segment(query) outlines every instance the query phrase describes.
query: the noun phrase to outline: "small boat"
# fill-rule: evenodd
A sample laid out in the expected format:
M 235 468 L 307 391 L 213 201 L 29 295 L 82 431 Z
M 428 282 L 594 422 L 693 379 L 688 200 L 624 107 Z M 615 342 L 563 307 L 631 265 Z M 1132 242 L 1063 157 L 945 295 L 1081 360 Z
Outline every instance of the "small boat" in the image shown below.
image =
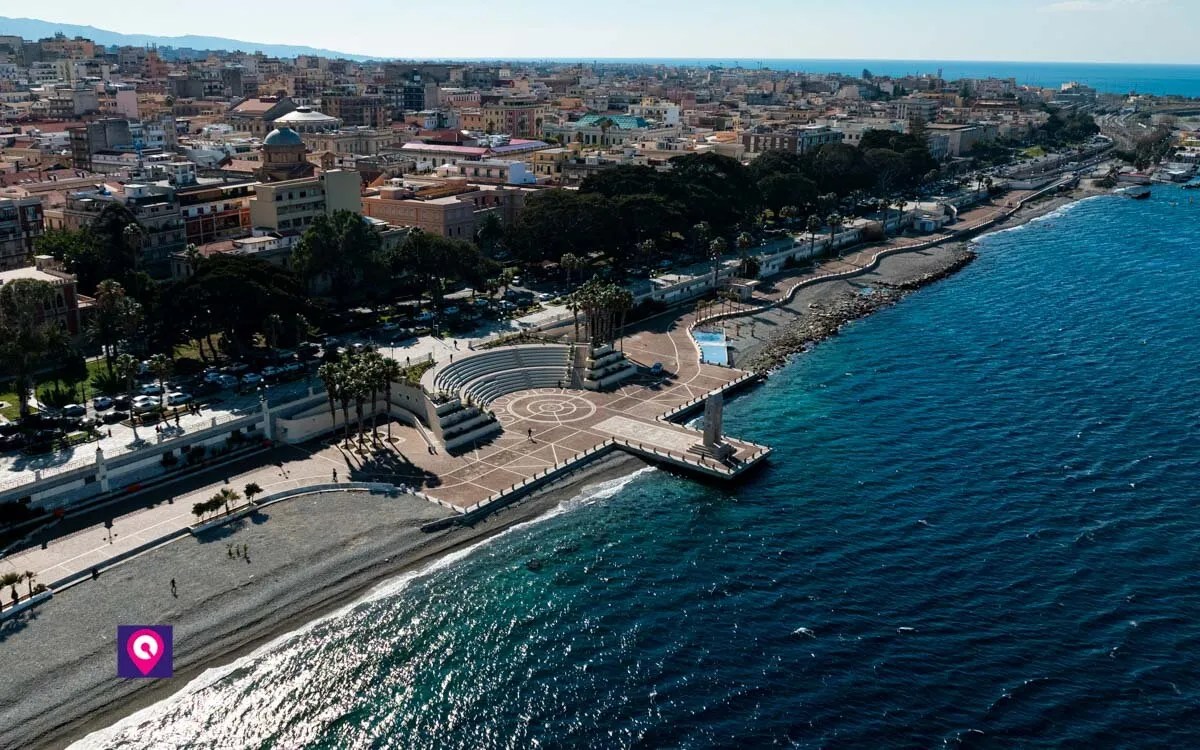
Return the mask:
M 1151 191 L 1146 188 L 1141 188 L 1128 191 L 1126 194 L 1131 198 L 1135 200 L 1145 200 L 1151 197 Z
M 1191 190 L 1200 189 L 1200 182 L 1190 182 L 1181 186 L 1185 190 Z

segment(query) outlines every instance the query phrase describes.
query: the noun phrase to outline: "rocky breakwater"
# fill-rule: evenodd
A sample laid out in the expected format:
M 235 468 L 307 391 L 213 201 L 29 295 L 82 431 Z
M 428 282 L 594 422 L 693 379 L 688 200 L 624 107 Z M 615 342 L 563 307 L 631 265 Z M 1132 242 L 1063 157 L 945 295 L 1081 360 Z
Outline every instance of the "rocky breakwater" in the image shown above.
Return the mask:
M 965 249 L 956 254 L 949 264 L 939 269 L 914 278 L 897 282 L 887 281 L 872 281 L 868 288 L 857 293 L 849 292 L 829 302 L 812 304 L 800 313 L 798 319 L 769 341 L 745 363 L 745 369 L 762 373 L 783 365 L 790 356 L 807 350 L 817 343 L 837 334 L 844 325 L 897 302 L 909 293 L 952 275 L 973 261 L 977 257 L 973 251 Z

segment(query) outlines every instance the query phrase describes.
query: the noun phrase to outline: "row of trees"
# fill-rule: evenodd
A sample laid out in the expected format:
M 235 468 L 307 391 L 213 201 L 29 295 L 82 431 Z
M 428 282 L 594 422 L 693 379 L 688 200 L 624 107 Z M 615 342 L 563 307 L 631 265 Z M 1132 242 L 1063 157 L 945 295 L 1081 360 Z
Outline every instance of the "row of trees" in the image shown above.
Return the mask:
M 207 500 L 194 503 L 192 509 L 192 514 L 199 519 L 205 516 L 223 511 L 227 514 L 231 512 L 233 505 L 242 499 L 243 495 L 230 487 L 224 487 Z M 263 489 L 256 483 L 247 483 L 244 488 L 244 494 L 247 501 L 253 501 L 254 497 L 262 493 Z
M 729 237 L 779 217 L 792 224 L 808 216 L 825 216 L 848 196 L 869 191 L 887 197 L 936 175 L 937 164 L 930 155 L 921 131 L 908 134 L 889 131 L 867 131 L 859 146 L 831 143 L 808 155 L 770 150 L 747 165 L 716 153 L 692 154 L 673 159 L 667 173 L 643 166 L 618 166 L 587 177 L 578 191 L 546 190 L 529 197 L 519 219 L 502 240 L 518 257 L 528 262 L 604 256 L 618 267 L 633 257 L 659 251 L 682 250 L 704 255 L 713 237 Z
M 369 407 L 371 416 L 371 432 L 374 437 L 377 421 L 379 395 L 384 395 L 384 412 L 388 413 L 391 400 L 393 383 L 401 381 L 405 374 L 399 363 L 376 352 L 371 351 L 358 354 L 348 353 L 340 359 L 322 364 L 317 373 L 325 385 L 331 417 L 335 428 L 337 420 L 337 406 L 341 407 L 345 432 L 345 443 L 348 447 L 351 441 L 350 420 L 350 405 L 353 403 L 357 421 L 358 446 L 362 450 L 364 441 L 364 416 Z M 391 422 L 389 418 L 387 438 L 391 440 Z

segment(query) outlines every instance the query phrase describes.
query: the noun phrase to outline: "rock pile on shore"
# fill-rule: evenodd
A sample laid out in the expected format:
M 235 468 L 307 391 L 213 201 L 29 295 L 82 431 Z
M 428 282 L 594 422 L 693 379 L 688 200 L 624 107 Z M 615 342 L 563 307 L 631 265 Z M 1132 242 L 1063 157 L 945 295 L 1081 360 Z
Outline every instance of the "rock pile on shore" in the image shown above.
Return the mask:
M 864 317 L 881 308 L 893 305 L 910 292 L 954 274 L 974 260 L 976 255 L 973 251 L 964 250 L 956 254 L 951 263 L 941 269 L 898 284 L 880 282 L 872 285 L 869 293 L 846 294 L 828 303 L 811 305 L 798 320 L 769 341 L 754 357 L 741 366 L 750 371 L 765 372 L 783 365 L 791 355 L 807 350 L 816 343 L 836 335 L 845 324 Z
M 896 284 L 881 283 L 878 285 L 901 291 L 912 291 L 950 276 L 954 274 L 975 260 L 977 256 L 974 251 L 966 249 L 959 252 L 950 264 L 940 270 L 926 274 L 917 278 Z

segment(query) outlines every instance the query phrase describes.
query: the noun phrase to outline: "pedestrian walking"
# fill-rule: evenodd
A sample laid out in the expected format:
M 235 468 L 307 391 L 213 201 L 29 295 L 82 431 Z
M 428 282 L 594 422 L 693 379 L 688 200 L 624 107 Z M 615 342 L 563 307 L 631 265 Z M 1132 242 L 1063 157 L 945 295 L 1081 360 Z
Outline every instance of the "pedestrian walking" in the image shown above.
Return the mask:
M 173 577 L 170 581 L 170 586 L 171 592 L 173 597 L 177 598 L 177 586 L 176 581 Z
M 335 467 L 332 471 L 332 479 L 334 483 L 338 482 L 338 471 Z

